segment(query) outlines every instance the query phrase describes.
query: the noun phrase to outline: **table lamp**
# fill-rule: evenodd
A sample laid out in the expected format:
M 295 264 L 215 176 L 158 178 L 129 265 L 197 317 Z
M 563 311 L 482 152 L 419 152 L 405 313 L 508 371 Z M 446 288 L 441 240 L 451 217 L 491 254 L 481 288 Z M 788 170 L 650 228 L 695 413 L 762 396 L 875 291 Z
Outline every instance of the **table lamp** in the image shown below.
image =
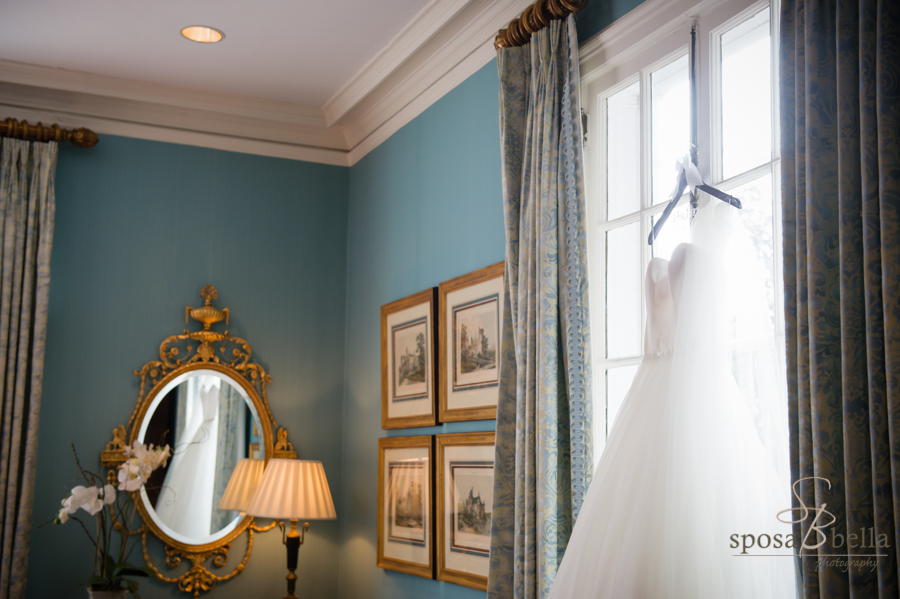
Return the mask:
M 260 459 L 245 459 L 239 459 L 218 505 L 218 510 L 231 510 L 240 512 L 241 516 L 245 514 L 252 498 L 256 491 L 262 478 L 265 467 L 265 461 Z
M 322 464 L 319 460 L 269 459 L 262 479 L 247 509 L 247 514 L 256 517 L 290 520 L 291 528 L 283 542 L 287 545 L 288 593 L 284 599 L 298 599 L 294 593 L 297 577 L 295 573 L 298 560 L 298 552 L 310 523 L 305 521 L 299 533 L 297 529 L 297 520 L 313 520 L 336 519 L 336 513 Z

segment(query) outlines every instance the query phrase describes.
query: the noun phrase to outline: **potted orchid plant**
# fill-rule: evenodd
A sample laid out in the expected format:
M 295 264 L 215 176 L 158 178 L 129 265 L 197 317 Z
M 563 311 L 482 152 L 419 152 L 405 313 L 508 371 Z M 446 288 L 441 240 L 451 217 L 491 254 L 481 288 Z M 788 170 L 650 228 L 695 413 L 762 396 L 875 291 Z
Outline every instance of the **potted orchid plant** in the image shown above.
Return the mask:
M 123 449 L 127 460 L 117 467 L 118 488 L 105 483 L 105 479 L 82 468 L 76 452 L 76 464 L 87 484 L 75 486 L 63 501 L 54 524 L 64 524 L 70 520 L 77 521 L 94 546 L 93 576 L 79 583 L 88 586 L 89 595 L 93 598 L 123 599 L 129 591 L 137 599 L 138 583 L 129 577 L 147 577 L 153 573 L 149 568 L 130 564 L 128 560 L 134 545 L 130 543 L 136 506 L 136 496 L 154 470 L 165 465 L 172 452 L 169 446 L 155 448 L 151 443 L 148 447 L 135 440 L 133 446 Z M 94 525 L 87 524 L 76 515 L 79 509 L 96 518 Z

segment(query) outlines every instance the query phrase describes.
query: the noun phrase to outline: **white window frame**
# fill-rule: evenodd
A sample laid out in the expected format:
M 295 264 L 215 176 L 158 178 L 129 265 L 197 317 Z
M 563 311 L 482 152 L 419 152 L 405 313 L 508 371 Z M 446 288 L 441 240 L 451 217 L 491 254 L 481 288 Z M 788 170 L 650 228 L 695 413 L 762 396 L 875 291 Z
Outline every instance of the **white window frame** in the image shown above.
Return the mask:
M 781 0 L 648 0 L 624 17 L 583 44 L 580 49 L 582 106 L 588 117 L 585 174 L 587 201 L 589 268 L 591 279 L 592 345 L 594 382 L 594 441 L 595 463 L 604 448 L 606 440 L 606 368 L 640 364 L 643 355 L 606 359 L 606 233 L 625 224 L 640 222 L 641 263 L 641 335 L 646 322 L 643 274 L 652 255 L 652 248 L 646 243 L 651 227 L 651 219 L 663 211 L 667 203 L 652 204 L 651 169 L 642 168 L 639 211 L 607 221 L 605 173 L 606 169 L 606 99 L 640 79 L 642 116 L 650 112 L 650 73 L 690 51 L 691 29 L 696 24 L 696 69 L 698 105 L 698 164 L 705 181 L 725 191 L 731 190 L 768 173 L 772 175 L 773 216 L 776 335 L 784 338 L 782 278 L 781 262 L 778 258 L 781 238 L 780 158 L 778 88 L 778 29 Z M 770 5 L 771 69 L 772 161 L 723 181 L 721 158 L 720 35 Z M 641 158 L 643 166 L 650 164 L 650 143 L 649 118 L 641 117 Z M 679 202 L 679 207 L 690 199 L 686 194 Z

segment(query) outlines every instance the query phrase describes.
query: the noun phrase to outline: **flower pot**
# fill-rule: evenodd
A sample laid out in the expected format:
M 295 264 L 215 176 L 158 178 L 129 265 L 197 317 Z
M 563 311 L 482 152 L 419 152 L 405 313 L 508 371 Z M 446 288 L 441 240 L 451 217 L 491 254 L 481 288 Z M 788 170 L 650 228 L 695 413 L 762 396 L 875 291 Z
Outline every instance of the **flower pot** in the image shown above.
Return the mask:
M 128 590 L 125 588 L 121 588 L 110 590 L 101 590 L 90 588 L 87 589 L 90 599 L 126 599 L 128 596 Z

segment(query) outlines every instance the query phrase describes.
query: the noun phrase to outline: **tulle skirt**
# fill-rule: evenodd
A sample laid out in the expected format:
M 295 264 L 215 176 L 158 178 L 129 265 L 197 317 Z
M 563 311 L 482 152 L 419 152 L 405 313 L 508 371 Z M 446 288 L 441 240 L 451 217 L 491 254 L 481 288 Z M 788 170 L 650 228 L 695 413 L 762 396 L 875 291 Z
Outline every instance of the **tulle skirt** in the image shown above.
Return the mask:
M 796 597 L 791 549 L 753 551 L 780 557 L 741 555 L 743 547 L 734 547 L 733 535 L 781 535 L 785 542 L 791 527 L 775 518 L 779 511 L 790 507 L 789 482 L 780 480 L 758 437 L 752 415 L 736 386 L 727 363 L 707 355 L 676 351 L 644 358 L 617 417 L 586 496 L 549 599 L 784 599 Z

